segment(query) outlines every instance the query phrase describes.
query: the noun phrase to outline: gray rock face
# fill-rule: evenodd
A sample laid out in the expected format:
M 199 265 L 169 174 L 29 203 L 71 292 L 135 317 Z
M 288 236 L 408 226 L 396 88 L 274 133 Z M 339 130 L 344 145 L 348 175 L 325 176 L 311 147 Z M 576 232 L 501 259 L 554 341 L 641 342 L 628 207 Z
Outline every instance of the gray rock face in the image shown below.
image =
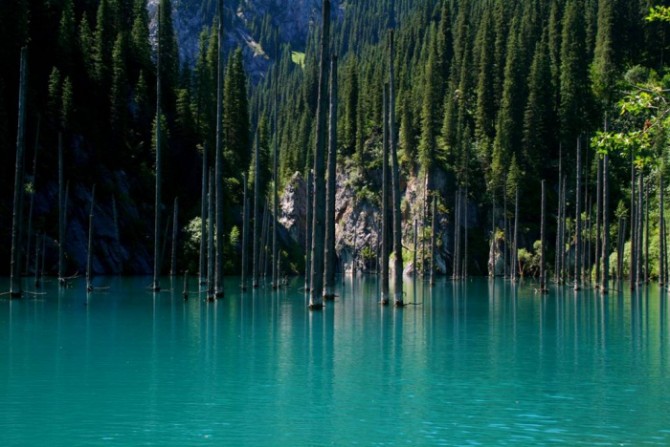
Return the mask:
M 336 179 L 336 210 L 335 214 L 336 236 L 336 250 L 339 268 L 348 273 L 353 271 L 364 272 L 372 272 L 377 270 L 377 258 L 380 248 L 380 211 L 379 204 L 365 197 L 359 199 L 347 173 L 340 171 Z M 304 249 L 306 230 L 306 208 L 307 202 L 305 181 L 301 173 L 295 173 L 282 193 L 280 223 L 288 231 L 291 241 Z M 413 224 L 415 216 L 421 223 L 423 214 L 423 182 L 415 177 L 403 183 L 404 193 L 402 200 L 403 223 L 403 245 L 410 253 L 414 250 L 413 241 Z M 445 213 L 439 213 L 437 226 L 438 236 L 436 259 L 436 268 L 439 273 L 446 274 L 451 271 L 451 249 L 453 226 Z M 430 241 L 426 239 L 425 248 L 426 261 L 430 260 Z M 412 274 L 415 268 L 411 263 L 407 263 L 404 274 Z M 426 222 L 426 228 L 429 232 L 430 222 Z M 421 253 L 417 253 L 420 264 Z
M 224 0 L 224 8 L 227 17 L 231 18 L 232 25 L 225 29 L 227 48 L 243 48 L 246 69 L 252 80 L 256 81 L 262 78 L 271 63 L 269 56 L 259 43 L 260 36 L 254 35 L 251 24 L 261 22 L 266 14 L 271 14 L 280 36 L 282 43 L 290 43 L 294 49 L 299 51 L 303 49 L 310 29 L 314 23 L 320 19 L 322 0 L 253 0 L 237 1 Z M 193 63 L 198 53 L 199 36 L 204 26 L 211 26 L 216 10 L 216 1 L 207 2 L 199 0 L 173 0 L 173 21 L 178 40 L 181 62 Z M 156 24 L 154 18 L 159 0 L 147 0 L 147 6 L 152 21 L 150 29 L 153 42 L 155 40 Z M 335 18 L 343 16 L 343 0 L 333 0 L 333 14 Z

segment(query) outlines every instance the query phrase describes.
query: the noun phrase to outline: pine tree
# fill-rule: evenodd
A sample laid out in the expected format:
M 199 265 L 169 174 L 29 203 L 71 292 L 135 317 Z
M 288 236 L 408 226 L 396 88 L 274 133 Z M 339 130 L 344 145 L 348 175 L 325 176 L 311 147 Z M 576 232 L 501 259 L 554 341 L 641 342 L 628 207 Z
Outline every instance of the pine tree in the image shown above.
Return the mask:
M 75 54 L 77 38 L 77 33 L 73 0 L 65 0 L 63 7 L 59 24 L 58 39 L 58 44 L 59 64 L 63 69 L 66 74 L 72 74 L 73 66 L 75 59 Z
M 588 117 L 587 111 L 589 94 L 588 66 L 583 63 L 586 58 L 585 45 L 585 24 L 580 8 L 580 0 L 567 0 L 561 38 L 560 93 L 559 117 L 561 125 L 562 142 L 571 145 L 585 128 L 585 121 Z
M 523 155 L 529 173 L 537 173 L 546 162 L 546 148 L 552 146 L 552 138 L 550 130 L 551 122 L 552 101 L 553 97 L 551 88 L 547 88 L 551 83 L 551 75 L 549 54 L 547 44 L 547 35 L 546 32 L 536 46 L 528 78 L 528 87 L 529 91 L 524 113 L 523 126 Z
M 111 105 L 111 110 L 110 112 L 113 135 L 118 136 L 124 135 L 127 104 L 128 88 L 126 70 L 125 45 L 123 34 L 119 33 L 114 45 L 112 55 L 112 76 L 110 101 Z

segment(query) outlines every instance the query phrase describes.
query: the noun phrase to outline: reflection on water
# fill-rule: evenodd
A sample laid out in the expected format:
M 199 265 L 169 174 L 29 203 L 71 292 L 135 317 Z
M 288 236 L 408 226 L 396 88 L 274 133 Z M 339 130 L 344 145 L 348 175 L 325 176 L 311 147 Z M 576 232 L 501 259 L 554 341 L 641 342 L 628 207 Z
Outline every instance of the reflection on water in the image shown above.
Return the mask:
M 86 294 L 83 283 L 66 290 L 47 283 L 45 295 L 18 301 L 0 300 L 0 445 L 79 445 L 102 444 L 325 445 L 329 444 L 510 445 L 574 444 L 670 445 L 670 426 L 663 410 L 670 407 L 668 296 L 653 285 L 630 294 L 625 284 L 611 288 L 611 295 L 553 287 L 548 295 L 537 294 L 535 282 L 515 284 L 500 280 L 474 279 L 463 283 L 441 279 L 432 289 L 421 281 L 406 280 L 405 309 L 378 306 L 379 284 L 373 276 L 339 281 L 338 298 L 321 312 L 309 312 L 301 278 L 291 281 L 287 288 L 275 291 L 268 287 L 240 292 L 237 278 L 228 280 L 225 299 L 209 304 L 193 292 L 188 301 L 182 300 L 181 281 L 164 281 L 171 289 L 158 294 L 147 292 L 144 278 L 109 279 L 109 292 Z

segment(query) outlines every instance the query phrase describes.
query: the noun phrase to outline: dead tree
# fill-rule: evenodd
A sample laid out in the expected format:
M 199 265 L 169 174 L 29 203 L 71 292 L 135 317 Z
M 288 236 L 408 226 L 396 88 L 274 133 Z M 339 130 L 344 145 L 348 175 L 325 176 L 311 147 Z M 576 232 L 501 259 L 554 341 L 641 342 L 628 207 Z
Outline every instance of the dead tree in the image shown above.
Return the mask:
M 388 164 L 389 144 L 388 113 L 389 109 L 388 104 L 388 85 L 385 84 L 383 91 L 383 108 L 382 112 L 383 126 L 382 161 L 382 183 L 381 206 L 381 287 L 380 305 L 388 305 L 389 301 L 389 261 L 390 251 L 389 228 L 389 179 Z
M 602 294 L 608 294 L 609 270 L 609 209 L 608 211 L 609 199 L 608 172 L 608 166 L 609 158 L 607 154 L 603 158 L 602 167 L 602 219 L 603 223 L 602 242 L 602 253 L 603 267 L 601 276 L 602 280 L 600 288 Z
M 540 293 L 547 293 L 548 290 L 546 285 L 545 262 L 545 257 L 546 235 L 545 231 L 546 203 L 546 196 L 545 187 L 546 181 L 542 179 L 541 184 L 541 228 L 540 251 Z
M 161 263 L 160 254 L 161 203 L 162 167 L 162 126 L 161 107 L 162 95 L 161 72 L 161 32 L 160 13 L 161 3 L 159 1 L 157 15 L 158 18 L 157 23 L 158 28 L 157 33 L 157 58 L 156 75 L 157 81 L 156 123 L 155 138 L 156 142 L 155 167 L 155 210 L 154 233 L 154 266 L 152 288 L 154 292 L 159 292 L 161 288 L 159 279 Z
M 223 142 L 223 102 L 224 74 L 223 53 L 224 49 L 223 22 L 223 0 L 218 0 L 218 37 L 217 42 L 218 46 L 217 51 L 217 114 L 215 146 L 215 176 L 216 198 L 215 205 L 216 211 L 216 249 L 215 280 L 215 294 L 218 299 L 224 297 L 223 282 L 223 261 L 224 239 L 223 223 L 224 217 L 224 197 Z
M 324 300 L 331 300 L 335 298 L 335 267 L 336 263 L 335 240 L 335 219 L 336 179 L 337 127 L 338 111 L 337 96 L 338 92 L 337 61 L 337 57 L 333 56 L 331 61 L 330 76 L 330 101 L 328 151 L 327 176 L 325 249 L 325 287 L 323 296 Z
M 21 49 L 18 107 L 18 123 L 15 168 L 14 190 L 12 224 L 11 262 L 10 269 L 10 298 L 21 298 L 23 293 L 21 282 L 21 242 L 23 192 L 23 169 L 25 145 L 26 89 L 27 91 L 27 46 Z
M 86 277 L 87 291 L 91 292 L 94 290 L 92 282 L 93 277 L 92 266 L 93 241 L 94 235 L 94 218 L 95 196 L 95 192 L 97 186 L 93 185 L 91 195 L 91 203 L 89 217 L 88 245 L 87 260 Z
M 178 232 L 179 228 L 178 223 L 178 198 L 175 196 L 173 209 L 172 230 L 172 239 L 171 261 L 170 276 L 177 276 L 177 252 Z
M 330 0 L 323 0 L 323 10 L 322 29 L 320 47 L 318 102 L 316 117 L 316 143 L 314 155 L 314 179 L 315 183 L 313 200 L 312 247 L 310 299 L 309 306 L 311 310 L 318 310 L 324 307 L 322 302 L 324 275 L 325 227 L 325 204 L 326 200 L 325 181 L 326 162 L 325 157 L 327 138 L 328 76 L 329 65 L 327 56 L 330 48 Z
M 394 262 L 394 279 L 395 307 L 404 307 L 403 276 L 402 230 L 402 225 L 400 187 L 400 170 L 397 153 L 395 106 L 394 52 L 394 34 L 392 29 L 390 32 L 389 67 L 390 76 L 389 87 L 389 142 L 391 154 L 391 164 L 393 212 L 393 237 L 395 257 Z

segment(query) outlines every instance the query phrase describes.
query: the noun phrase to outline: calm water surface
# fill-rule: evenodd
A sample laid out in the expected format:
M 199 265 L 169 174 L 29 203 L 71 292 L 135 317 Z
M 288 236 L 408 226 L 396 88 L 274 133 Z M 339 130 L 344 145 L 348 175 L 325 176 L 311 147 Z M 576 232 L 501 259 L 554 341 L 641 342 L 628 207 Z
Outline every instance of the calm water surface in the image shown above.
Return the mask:
M 322 312 L 309 312 L 298 279 L 278 293 L 267 288 L 241 294 L 237 279 L 228 279 L 225 299 L 211 305 L 194 296 L 183 302 L 179 280 L 171 291 L 154 295 L 145 291 L 149 278 L 100 280 L 111 287 L 108 293 L 85 294 L 83 281 L 64 291 L 49 283 L 45 295 L 14 301 L 0 299 L 0 446 L 151 445 L 280 445 L 670 445 L 670 314 L 667 297 L 654 286 L 637 294 L 614 291 L 605 299 L 590 291 L 553 290 L 547 297 L 536 294 L 532 283 L 514 286 L 502 281 L 475 280 L 459 284 L 444 281 L 432 289 L 406 282 L 407 301 L 415 304 L 404 309 L 382 308 L 376 304 L 377 283 L 372 279 L 348 280 L 339 287 L 337 301 Z

